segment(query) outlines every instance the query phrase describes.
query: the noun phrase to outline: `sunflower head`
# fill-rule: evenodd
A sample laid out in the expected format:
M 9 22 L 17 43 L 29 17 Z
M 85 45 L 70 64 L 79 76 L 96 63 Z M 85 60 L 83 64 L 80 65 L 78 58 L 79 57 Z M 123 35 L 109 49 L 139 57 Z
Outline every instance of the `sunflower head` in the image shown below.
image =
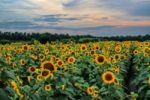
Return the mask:
M 120 58 L 120 54 L 115 54 L 115 56 L 114 56 L 116 60 L 119 60 Z
M 80 50 L 86 50 L 87 49 L 86 45 L 81 45 L 80 48 Z
M 42 70 L 46 69 L 50 71 L 51 72 L 56 72 L 57 70 L 57 69 L 53 63 L 54 62 L 48 61 L 46 61 L 41 64 L 41 68 Z
M 62 60 L 58 60 L 57 63 L 58 66 L 61 67 L 65 64 L 64 63 Z
M 50 75 L 50 71 L 46 69 L 44 70 L 43 70 L 41 74 L 45 79 L 49 77 Z
M 29 50 L 29 46 L 27 45 L 25 45 L 21 48 L 25 51 L 28 51 Z
M 137 55 L 139 53 L 138 50 L 134 50 L 133 53 L 135 55 Z
M 20 62 L 21 65 L 25 65 L 26 62 L 25 59 L 21 59 Z
M 113 83 L 115 79 L 115 76 L 112 72 L 108 71 L 102 74 L 102 79 L 104 83 L 109 84 Z
M 38 58 L 40 61 L 44 61 L 45 57 L 45 55 L 41 54 L 39 54 Z
M 149 77 L 147 82 L 148 84 L 149 86 L 150 84 L 150 77 Z
M 118 53 L 121 52 L 122 48 L 120 45 L 118 45 L 115 47 L 115 51 Z
M 93 95 L 94 91 L 93 91 L 92 87 L 88 87 L 87 89 L 87 93 L 90 95 Z
M 43 80 L 42 79 L 42 75 L 37 75 L 36 79 L 39 81 Z
M 102 64 L 103 64 L 105 60 L 105 56 L 103 55 L 98 55 L 96 58 L 96 62 L 101 65 Z
M 75 58 L 73 57 L 69 57 L 68 60 L 68 62 L 73 64 L 74 62 L 75 64 Z
M 36 72 L 36 68 L 32 66 L 30 67 L 29 67 L 28 71 L 31 73 L 35 73 Z
M 49 85 L 45 85 L 44 87 L 45 91 L 51 91 L 51 86 Z

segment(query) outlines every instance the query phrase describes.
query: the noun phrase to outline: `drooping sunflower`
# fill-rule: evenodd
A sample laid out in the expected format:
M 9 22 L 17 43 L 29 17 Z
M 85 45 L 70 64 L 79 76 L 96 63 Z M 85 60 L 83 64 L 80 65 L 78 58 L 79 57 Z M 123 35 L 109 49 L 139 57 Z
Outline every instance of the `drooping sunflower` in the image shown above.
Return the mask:
M 104 63 L 106 59 L 104 55 L 99 55 L 97 56 L 96 57 L 96 62 L 101 65 Z
M 28 68 L 28 71 L 31 73 L 35 73 L 36 72 L 36 68 L 32 66 Z
M 65 85 L 62 85 L 61 88 L 62 91 L 64 91 L 65 87 Z
M 41 64 L 41 68 L 42 70 L 46 69 L 50 71 L 51 72 L 56 72 L 57 70 L 57 69 L 53 63 L 52 61 L 45 61 Z
M 50 73 L 49 77 L 51 78 L 49 79 L 53 79 L 54 77 L 53 73 Z
M 51 91 L 51 86 L 49 85 L 45 85 L 44 87 L 45 91 Z
M 69 57 L 68 59 L 68 63 L 72 63 L 71 64 L 75 63 L 75 58 L 73 57 Z
M 115 79 L 114 82 L 115 85 L 120 85 L 119 80 L 117 79 Z
M 149 77 L 147 82 L 148 84 L 149 86 L 150 84 L 150 77 Z
M 25 59 L 21 59 L 20 62 L 21 65 L 25 65 L 26 62 Z
M 92 88 L 93 87 L 88 87 L 87 89 L 87 93 L 90 95 L 92 95 L 94 92 Z
M 41 73 L 41 74 L 45 79 L 49 77 L 50 75 L 50 71 L 46 69 L 44 69 Z
M 102 74 L 102 79 L 104 83 L 109 84 L 113 83 L 115 80 L 115 76 L 112 72 L 108 71 Z

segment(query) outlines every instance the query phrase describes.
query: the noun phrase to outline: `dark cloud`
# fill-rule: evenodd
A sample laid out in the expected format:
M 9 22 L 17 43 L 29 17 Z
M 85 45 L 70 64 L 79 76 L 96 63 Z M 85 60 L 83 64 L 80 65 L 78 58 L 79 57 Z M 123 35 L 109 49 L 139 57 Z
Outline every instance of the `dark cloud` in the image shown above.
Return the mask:
M 26 21 L 12 21 L 8 22 L 0 22 L 0 28 L 3 29 L 25 29 L 34 25 L 32 22 Z
M 69 15 L 66 14 L 58 14 L 54 15 L 43 15 L 38 18 L 33 19 L 36 21 L 40 21 L 51 22 L 57 22 L 68 21 L 72 21 L 79 20 L 82 18 L 70 17 L 65 17 Z

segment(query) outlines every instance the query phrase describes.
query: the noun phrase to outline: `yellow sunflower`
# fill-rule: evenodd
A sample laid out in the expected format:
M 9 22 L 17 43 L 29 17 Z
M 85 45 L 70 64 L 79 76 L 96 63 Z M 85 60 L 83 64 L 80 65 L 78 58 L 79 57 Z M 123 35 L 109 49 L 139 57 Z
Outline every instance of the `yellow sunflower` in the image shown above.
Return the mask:
M 121 52 L 122 48 L 120 45 L 118 45 L 115 47 L 115 51 L 118 53 Z
M 139 53 L 138 50 L 134 50 L 133 53 L 135 55 L 137 55 Z
M 69 57 L 68 60 L 68 62 L 73 64 L 74 62 L 75 64 L 75 58 L 73 57 Z
M 28 71 L 31 73 L 35 73 L 36 72 L 36 68 L 32 66 L 28 68 Z
M 41 74 L 45 79 L 49 77 L 50 75 L 50 71 L 46 69 L 44 70 L 43 70 Z
M 42 76 L 41 75 L 37 75 L 36 79 L 39 81 L 42 80 Z
M 61 67 L 65 64 L 64 63 L 62 60 L 58 60 L 57 63 L 58 66 Z
M 88 87 L 87 89 L 87 93 L 90 95 L 92 95 L 94 92 L 92 88 L 93 87 Z
M 101 65 L 104 63 L 105 59 L 106 59 L 104 55 L 100 55 L 96 56 L 96 62 Z
M 45 85 L 44 87 L 45 91 L 51 91 L 51 86 L 49 85 Z
M 86 50 L 87 48 L 87 46 L 83 44 L 83 45 L 80 46 L 80 50 Z
M 25 59 L 21 59 L 20 62 L 21 65 L 25 65 L 26 62 Z
M 45 61 L 41 64 L 41 68 L 42 70 L 46 69 L 50 71 L 51 72 L 56 72 L 57 70 L 57 69 L 53 63 L 54 62 L 49 61 Z
M 109 84 L 113 83 L 115 79 L 115 76 L 112 72 L 108 71 L 102 74 L 102 79 L 104 83 Z

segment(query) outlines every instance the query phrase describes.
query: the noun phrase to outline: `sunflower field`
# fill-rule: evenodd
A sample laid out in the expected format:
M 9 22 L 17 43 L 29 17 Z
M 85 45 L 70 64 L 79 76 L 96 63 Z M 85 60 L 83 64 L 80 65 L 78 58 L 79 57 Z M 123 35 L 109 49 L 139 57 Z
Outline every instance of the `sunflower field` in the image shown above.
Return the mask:
M 57 42 L 42 44 L 35 40 L 33 45 L 29 45 L 27 44 L 23 45 L 19 44 L 20 45 L 12 44 L 0 45 L 0 100 L 149 100 L 150 98 L 150 42 L 126 41 L 122 42 L 108 41 L 103 42 L 103 41 L 98 42 L 80 43 L 71 42 L 67 43 Z

